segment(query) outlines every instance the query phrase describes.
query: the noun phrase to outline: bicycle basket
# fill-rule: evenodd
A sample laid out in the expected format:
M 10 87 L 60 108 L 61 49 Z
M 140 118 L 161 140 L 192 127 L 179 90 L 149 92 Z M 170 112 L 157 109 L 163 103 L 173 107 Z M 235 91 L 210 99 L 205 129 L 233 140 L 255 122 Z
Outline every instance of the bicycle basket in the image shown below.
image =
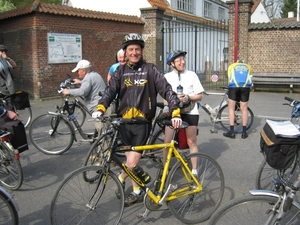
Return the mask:
M 28 108 L 30 107 L 29 94 L 27 92 L 20 90 L 21 91 L 17 91 L 15 94 L 11 95 L 11 103 L 15 108 L 19 110 L 23 109 Z
M 293 162 L 296 156 L 297 151 L 299 142 L 299 138 L 291 138 L 276 136 L 273 131 L 270 127 L 269 124 L 266 123 L 263 128 L 261 132 L 260 147 L 262 152 L 266 158 L 267 163 L 272 167 L 272 168 L 281 170 L 289 168 Z

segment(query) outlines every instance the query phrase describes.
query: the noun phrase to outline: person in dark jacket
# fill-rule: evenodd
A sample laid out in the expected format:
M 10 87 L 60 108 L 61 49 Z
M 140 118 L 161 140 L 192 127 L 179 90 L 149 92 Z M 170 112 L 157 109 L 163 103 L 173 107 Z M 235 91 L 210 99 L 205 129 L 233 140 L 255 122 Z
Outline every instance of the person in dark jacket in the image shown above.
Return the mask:
M 12 68 L 16 65 L 12 59 L 8 57 L 7 57 L 6 53 L 8 49 L 7 48 L 5 45 L 0 44 L 0 93 L 4 95 L 10 95 L 15 93 L 15 88 L 13 79 L 12 74 Z
M 4 107 L 0 106 L 0 117 L 4 119 L 5 122 L 5 117 L 8 117 L 9 119 L 16 120 L 18 119 L 18 115 L 14 112 L 9 110 L 6 110 Z
M 155 115 L 156 110 L 157 96 L 158 92 L 168 103 L 172 119 L 172 125 L 175 127 L 181 126 L 182 121 L 180 117 L 179 100 L 176 94 L 172 89 L 171 85 L 166 80 L 163 73 L 152 63 L 146 63 L 143 59 L 143 51 L 145 43 L 139 34 L 132 33 L 125 36 L 122 45 L 127 61 L 124 65 L 120 65 L 117 69 L 115 73 L 111 78 L 98 104 L 97 111 L 93 113 L 93 118 L 98 118 L 104 113 L 117 94 L 119 98 L 119 107 L 117 112 L 122 118 L 135 119 L 142 123 L 125 124 L 121 125 L 120 132 L 122 140 L 125 145 L 142 145 L 146 143 L 151 129 L 151 122 Z M 132 181 L 133 191 L 125 200 L 125 207 L 129 206 L 135 203 L 142 202 L 144 193 L 136 183 Z M 126 166 L 132 170 L 139 163 L 141 156 L 140 152 L 130 151 L 126 153 Z M 124 189 L 127 175 L 123 170 L 119 177 Z M 116 192 L 117 197 L 120 198 L 120 191 L 117 187 Z

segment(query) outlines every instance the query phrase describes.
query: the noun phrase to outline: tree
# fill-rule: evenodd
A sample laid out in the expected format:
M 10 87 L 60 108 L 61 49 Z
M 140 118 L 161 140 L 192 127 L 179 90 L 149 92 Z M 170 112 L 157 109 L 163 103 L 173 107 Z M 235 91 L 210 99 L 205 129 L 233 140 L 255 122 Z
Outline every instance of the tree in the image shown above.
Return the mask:
M 8 11 L 15 8 L 14 4 L 12 3 L 8 0 L 0 0 L 0 13 L 6 11 Z
M 282 18 L 286 18 L 288 17 L 288 13 L 290 12 L 294 12 L 294 17 L 296 17 L 297 13 L 297 0 L 284 0 L 283 5 L 281 9 L 281 13 L 280 14 Z
M 280 12 L 283 2 L 283 0 L 261 0 L 261 2 L 265 9 L 270 19 L 280 18 Z
M 17 8 L 23 6 L 31 4 L 35 1 L 33 0 L 11 0 Z M 62 4 L 61 0 L 40 0 L 41 3 L 48 3 L 60 5 Z

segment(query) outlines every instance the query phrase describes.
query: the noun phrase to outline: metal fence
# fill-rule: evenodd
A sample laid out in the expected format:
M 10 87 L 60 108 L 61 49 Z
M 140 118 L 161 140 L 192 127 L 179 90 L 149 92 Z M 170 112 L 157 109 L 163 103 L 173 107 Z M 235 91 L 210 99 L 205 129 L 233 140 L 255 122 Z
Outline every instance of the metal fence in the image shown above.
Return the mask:
M 183 50 L 188 52 L 186 59 L 186 68 L 197 73 L 201 82 L 205 89 L 215 89 L 223 85 L 227 85 L 228 52 L 228 23 L 225 21 L 214 21 L 193 23 L 174 20 L 169 21 L 164 21 L 162 30 L 163 36 L 163 52 L 164 72 L 169 72 L 170 68 L 166 63 L 166 58 L 169 52 L 176 50 Z M 218 75 L 218 82 L 212 82 L 211 80 L 212 75 Z

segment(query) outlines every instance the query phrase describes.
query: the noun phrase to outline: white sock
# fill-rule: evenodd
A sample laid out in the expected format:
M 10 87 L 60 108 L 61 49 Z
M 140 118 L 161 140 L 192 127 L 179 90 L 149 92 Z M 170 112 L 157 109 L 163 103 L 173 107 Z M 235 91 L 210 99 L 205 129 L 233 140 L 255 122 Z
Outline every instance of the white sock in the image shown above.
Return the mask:
M 197 169 L 192 169 L 192 174 L 193 174 L 197 176 L 198 174 Z
M 137 195 L 139 195 L 141 192 L 141 190 L 137 190 L 139 191 L 132 191 Z

